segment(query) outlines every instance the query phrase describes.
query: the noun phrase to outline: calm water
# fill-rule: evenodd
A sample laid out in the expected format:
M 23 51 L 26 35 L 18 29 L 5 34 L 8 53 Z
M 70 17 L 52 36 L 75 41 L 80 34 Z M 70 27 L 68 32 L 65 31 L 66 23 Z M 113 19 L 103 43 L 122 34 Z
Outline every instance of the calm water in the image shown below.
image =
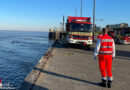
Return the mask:
M 9 83 L 15 86 L 15 87 L 19 87 L 21 83 L 22 83 L 24 79 L 27 75 L 32 69 L 43 55 L 49 47 L 48 37 L 48 33 L 46 32 L 36 32 L 18 31 L 0 31 L 0 77 L 2 81 L 2 83 Z

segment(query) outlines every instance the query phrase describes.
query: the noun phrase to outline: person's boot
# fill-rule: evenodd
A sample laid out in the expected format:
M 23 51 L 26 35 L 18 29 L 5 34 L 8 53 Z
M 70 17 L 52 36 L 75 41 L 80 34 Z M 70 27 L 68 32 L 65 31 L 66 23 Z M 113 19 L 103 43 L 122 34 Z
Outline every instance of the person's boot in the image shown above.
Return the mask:
M 110 88 L 112 87 L 112 81 L 108 80 L 107 87 Z
M 106 87 L 106 80 L 103 80 L 102 78 L 102 82 L 98 84 L 100 84 L 100 86 L 105 87 Z

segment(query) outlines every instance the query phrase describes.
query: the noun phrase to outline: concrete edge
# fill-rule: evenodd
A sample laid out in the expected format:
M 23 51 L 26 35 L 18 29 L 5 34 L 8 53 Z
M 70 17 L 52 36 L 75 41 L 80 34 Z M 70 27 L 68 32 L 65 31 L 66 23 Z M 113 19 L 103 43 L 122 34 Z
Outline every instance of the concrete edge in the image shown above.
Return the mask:
M 45 56 L 42 56 L 38 63 L 36 65 L 32 70 L 27 76 L 24 80 L 24 81 L 21 85 L 18 90 L 31 90 L 38 78 L 40 74 L 40 71 L 35 69 L 39 68 L 37 69 L 43 69 L 47 61 L 51 56 L 52 58 L 52 53 L 54 49 L 55 45 L 57 42 L 56 40 L 46 52 L 44 55 Z

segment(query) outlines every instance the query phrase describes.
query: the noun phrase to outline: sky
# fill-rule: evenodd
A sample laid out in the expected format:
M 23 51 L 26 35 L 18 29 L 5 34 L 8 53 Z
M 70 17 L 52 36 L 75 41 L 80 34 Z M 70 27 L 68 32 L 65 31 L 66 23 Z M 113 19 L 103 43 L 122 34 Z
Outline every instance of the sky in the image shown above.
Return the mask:
M 77 8 L 77 16 L 80 16 L 81 8 L 81 0 L 0 0 L 0 30 L 17 30 L 44 31 L 48 31 L 49 29 L 50 28 L 59 27 L 62 20 L 63 14 L 65 17 L 65 21 L 67 18 L 67 16 L 75 16 L 75 8 Z M 130 14 L 129 9 L 130 11 L 130 4 L 129 6 L 130 0 L 96 0 L 96 10 L 95 14 L 96 20 L 96 24 L 99 26 L 104 26 L 108 24 L 109 24 L 128 23 L 130 26 L 130 20 L 129 18 Z M 82 0 L 83 2 L 83 17 L 93 17 L 93 0 Z

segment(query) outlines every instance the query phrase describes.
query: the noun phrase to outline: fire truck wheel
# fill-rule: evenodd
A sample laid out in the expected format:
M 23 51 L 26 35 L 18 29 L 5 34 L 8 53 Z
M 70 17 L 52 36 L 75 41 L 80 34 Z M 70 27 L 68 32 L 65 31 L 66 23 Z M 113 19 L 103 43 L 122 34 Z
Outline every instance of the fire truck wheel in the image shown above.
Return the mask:
M 91 49 L 90 45 L 87 45 L 87 49 L 90 50 L 91 50 Z
M 90 45 L 86 45 L 85 49 L 87 50 L 91 50 L 91 49 Z
M 71 44 L 69 43 L 67 43 L 67 48 L 70 48 L 71 46 Z
M 115 42 L 118 44 L 120 44 L 120 40 L 119 39 L 115 39 Z

